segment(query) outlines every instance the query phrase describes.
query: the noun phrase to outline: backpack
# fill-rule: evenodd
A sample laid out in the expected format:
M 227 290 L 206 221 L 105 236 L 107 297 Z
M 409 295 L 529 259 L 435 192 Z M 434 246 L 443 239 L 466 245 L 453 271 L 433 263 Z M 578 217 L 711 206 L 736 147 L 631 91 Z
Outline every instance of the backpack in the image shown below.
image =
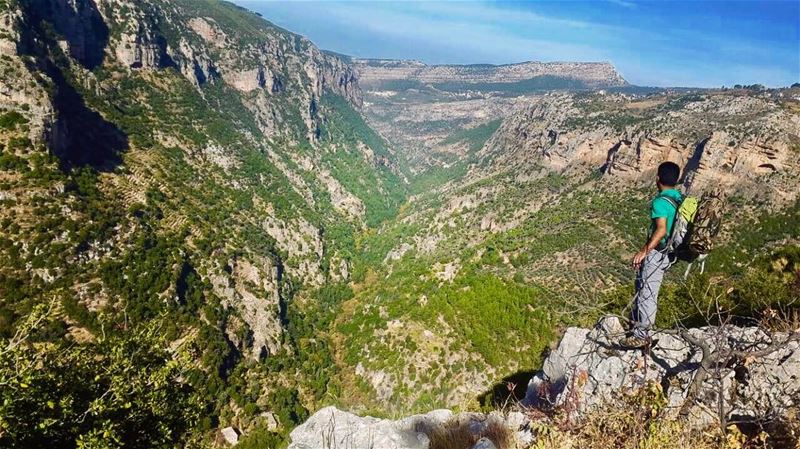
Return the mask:
M 700 200 L 691 196 L 686 197 L 677 209 L 672 231 L 667 244 L 667 253 L 674 254 L 677 259 L 689 262 L 699 261 L 703 262 L 713 247 L 713 242 L 720 230 L 722 222 L 722 212 L 724 205 L 722 194 L 718 191 L 711 190 L 703 194 Z

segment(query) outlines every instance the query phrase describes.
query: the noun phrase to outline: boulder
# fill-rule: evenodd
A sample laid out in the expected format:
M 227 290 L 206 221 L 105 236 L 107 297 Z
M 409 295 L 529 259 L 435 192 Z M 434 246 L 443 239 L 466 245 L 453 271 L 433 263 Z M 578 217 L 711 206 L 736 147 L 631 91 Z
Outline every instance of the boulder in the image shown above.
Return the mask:
M 497 449 L 496 445 L 489 439 L 484 437 L 477 441 L 473 446 L 472 449 Z
M 723 396 L 727 418 L 754 420 L 786 411 L 800 402 L 800 342 L 792 335 L 780 333 L 769 334 L 760 328 L 728 326 L 657 332 L 649 355 L 640 350 L 625 350 L 616 343 L 626 332 L 617 317 L 605 317 L 593 329 L 567 328 L 559 345 L 546 359 L 541 370 L 530 381 L 523 404 L 539 408 L 568 407 L 571 412 L 578 414 L 619 399 L 624 394 L 634 393 L 646 385 L 659 384 L 666 396 L 668 413 L 674 416 L 682 414 L 690 418 L 692 425 L 700 428 L 718 419 L 718 397 Z M 706 353 L 706 369 L 702 370 L 705 349 Z M 700 374 L 702 381 L 694 382 Z
M 450 418 L 452 414 L 449 410 L 435 410 L 423 415 L 415 415 L 397 421 L 380 419 L 372 417 L 362 417 L 340 410 L 335 407 L 327 407 L 320 410 L 291 432 L 289 449 L 319 449 L 331 447 L 343 447 L 355 449 L 380 448 L 409 449 L 427 449 L 429 441 L 426 432 Z
M 221 429 L 220 433 L 227 444 L 231 445 L 235 445 L 238 443 L 239 435 L 238 431 L 232 427 L 228 427 Z

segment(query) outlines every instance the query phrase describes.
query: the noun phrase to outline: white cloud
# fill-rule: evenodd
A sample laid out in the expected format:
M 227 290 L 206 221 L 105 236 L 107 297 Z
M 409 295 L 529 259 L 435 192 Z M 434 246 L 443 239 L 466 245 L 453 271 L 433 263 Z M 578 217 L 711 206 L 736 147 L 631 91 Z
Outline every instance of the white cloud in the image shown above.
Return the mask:
M 606 0 L 610 3 L 626 8 L 633 9 L 637 7 L 637 5 L 635 2 L 626 0 Z

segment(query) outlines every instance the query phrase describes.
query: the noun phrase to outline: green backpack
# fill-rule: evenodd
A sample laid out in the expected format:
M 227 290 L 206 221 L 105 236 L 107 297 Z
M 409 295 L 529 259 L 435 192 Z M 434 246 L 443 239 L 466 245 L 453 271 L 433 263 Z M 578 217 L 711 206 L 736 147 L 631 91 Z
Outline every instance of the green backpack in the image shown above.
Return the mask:
M 699 201 L 696 197 L 687 196 L 677 209 L 672 231 L 667 244 L 667 253 L 674 254 L 677 259 L 689 262 L 699 261 L 703 262 L 713 247 L 714 241 L 721 228 L 724 204 L 723 195 L 719 191 L 713 190 L 703 194 Z

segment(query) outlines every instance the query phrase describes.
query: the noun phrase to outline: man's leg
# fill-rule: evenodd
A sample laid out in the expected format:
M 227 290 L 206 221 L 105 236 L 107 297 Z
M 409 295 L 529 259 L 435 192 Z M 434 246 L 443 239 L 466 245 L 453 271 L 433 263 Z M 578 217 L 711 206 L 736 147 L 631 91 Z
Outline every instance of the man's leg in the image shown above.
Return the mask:
M 633 336 L 644 339 L 649 338 L 649 331 L 653 327 L 656 317 L 658 293 L 666 270 L 669 266 L 669 261 L 668 256 L 657 251 L 651 251 L 644 260 L 636 279 L 636 293 L 632 313 L 632 317 L 633 327 L 632 332 Z

